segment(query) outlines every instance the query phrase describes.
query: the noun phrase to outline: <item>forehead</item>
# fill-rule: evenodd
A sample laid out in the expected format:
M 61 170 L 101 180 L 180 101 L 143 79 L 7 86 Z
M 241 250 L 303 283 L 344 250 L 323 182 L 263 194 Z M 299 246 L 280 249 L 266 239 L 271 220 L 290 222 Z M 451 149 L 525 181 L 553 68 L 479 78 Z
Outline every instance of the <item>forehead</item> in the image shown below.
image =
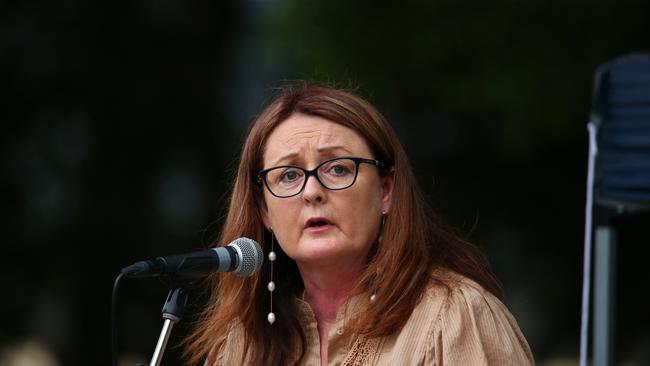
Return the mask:
M 350 155 L 366 157 L 370 157 L 370 150 L 364 138 L 355 131 L 345 126 L 320 117 L 296 113 L 278 125 L 272 132 L 267 139 L 264 151 L 263 161 L 265 166 L 274 165 L 323 156 L 337 156 Z

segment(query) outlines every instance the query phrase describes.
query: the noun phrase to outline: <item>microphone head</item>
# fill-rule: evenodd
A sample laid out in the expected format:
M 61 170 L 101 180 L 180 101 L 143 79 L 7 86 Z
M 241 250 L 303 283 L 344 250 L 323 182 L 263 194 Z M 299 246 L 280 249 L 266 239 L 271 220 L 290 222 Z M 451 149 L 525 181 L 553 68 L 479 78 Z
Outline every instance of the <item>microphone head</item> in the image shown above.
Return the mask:
M 235 240 L 228 245 L 231 246 L 236 250 L 239 256 L 239 262 L 236 269 L 232 272 L 235 274 L 244 277 L 248 277 L 259 270 L 263 263 L 263 253 L 260 245 L 254 240 L 244 237 L 242 237 Z

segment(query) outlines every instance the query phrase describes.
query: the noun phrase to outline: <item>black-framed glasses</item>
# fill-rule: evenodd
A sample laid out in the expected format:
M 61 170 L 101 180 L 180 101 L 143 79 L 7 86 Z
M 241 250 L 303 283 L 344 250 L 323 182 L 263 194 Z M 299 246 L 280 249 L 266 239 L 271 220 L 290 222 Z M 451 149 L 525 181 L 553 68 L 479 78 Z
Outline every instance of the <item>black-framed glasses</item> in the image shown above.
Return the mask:
M 309 177 L 314 176 L 321 185 L 327 189 L 332 190 L 340 190 L 348 188 L 355 183 L 358 173 L 360 164 L 365 163 L 381 167 L 384 165 L 378 160 L 355 157 L 340 157 L 324 161 L 311 170 L 292 165 L 278 166 L 263 170 L 258 173 L 258 182 L 264 182 L 270 193 L 279 198 L 288 198 L 299 194 L 304 188 Z

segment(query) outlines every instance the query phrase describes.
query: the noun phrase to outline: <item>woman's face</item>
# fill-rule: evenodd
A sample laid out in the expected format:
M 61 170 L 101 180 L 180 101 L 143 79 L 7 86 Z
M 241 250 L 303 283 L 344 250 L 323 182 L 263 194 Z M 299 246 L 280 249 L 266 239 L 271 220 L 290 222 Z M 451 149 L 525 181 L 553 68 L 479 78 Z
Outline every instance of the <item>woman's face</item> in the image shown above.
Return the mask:
M 382 211 L 389 212 L 393 182 L 392 174 L 381 178 L 377 166 L 361 163 L 355 183 L 349 188 L 335 191 L 326 189 L 313 176 L 309 177 L 302 192 L 296 196 L 285 198 L 274 197 L 265 187 L 264 192 L 265 207 L 263 217 L 265 225 L 272 230 L 283 250 L 300 265 L 332 265 L 340 266 L 365 264 L 369 248 L 377 239 L 380 228 Z M 263 159 L 264 169 L 284 165 L 294 165 L 310 170 L 326 160 L 338 157 L 359 157 L 369 159 L 374 158 L 364 139 L 354 131 L 344 126 L 319 117 L 294 113 L 290 118 L 279 124 L 267 139 Z

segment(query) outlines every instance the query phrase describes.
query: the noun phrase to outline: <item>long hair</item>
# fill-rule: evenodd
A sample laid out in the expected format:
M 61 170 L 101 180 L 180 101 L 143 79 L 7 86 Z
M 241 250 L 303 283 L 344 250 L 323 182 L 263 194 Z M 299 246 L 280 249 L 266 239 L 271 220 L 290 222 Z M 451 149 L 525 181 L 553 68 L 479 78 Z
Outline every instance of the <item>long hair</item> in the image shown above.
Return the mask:
M 436 269 L 443 268 L 459 273 L 475 281 L 501 299 L 501 289 L 484 256 L 478 249 L 451 230 L 428 206 L 419 189 L 405 153 L 395 133 L 383 116 L 367 101 L 349 92 L 304 83 L 284 88 L 252 123 L 246 139 L 235 179 L 228 212 L 218 243 L 227 243 L 243 235 L 259 241 L 266 254 L 270 249 L 271 234 L 266 231 L 261 214 L 264 205 L 263 188 L 257 181 L 257 174 L 261 169 L 266 140 L 275 127 L 295 113 L 317 116 L 350 128 L 364 137 L 375 158 L 383 162 L 387 169 L 379 173 L 395 175 L 391 209 L 383 225 L 382 238 L 371 249 L 367 264 L 353 292 L 358 293 L 371 290 L 377 295 L 372 305 L 363 310 L 350 330 L 367 337 L 378 337 L 393 334 L 404 325 L 431 281 L 450 287 Z M 278 259 L 274 262 L 276 289 L 273 298 L 277 321 L 270 326 L 265 319 L 270 307 L 267 286 L 270 265 L 266 262 L 258 273 L 246 279 L 229 274 L 215 275 L 210 279 L 212 295 L 209 303 L 200 315 L 194 331 L 186 341 L 184 352 L 190 364 L 196 364 L 205 359 L 210 366 L 235 324 L 243 329 L 244 357 L 257 365 L 284 365 L 299 361 L 303 356 L 306 340 L 296 315 L 294 298 L 302 289 L 302 281 L 295 263 L 276 245 Z

